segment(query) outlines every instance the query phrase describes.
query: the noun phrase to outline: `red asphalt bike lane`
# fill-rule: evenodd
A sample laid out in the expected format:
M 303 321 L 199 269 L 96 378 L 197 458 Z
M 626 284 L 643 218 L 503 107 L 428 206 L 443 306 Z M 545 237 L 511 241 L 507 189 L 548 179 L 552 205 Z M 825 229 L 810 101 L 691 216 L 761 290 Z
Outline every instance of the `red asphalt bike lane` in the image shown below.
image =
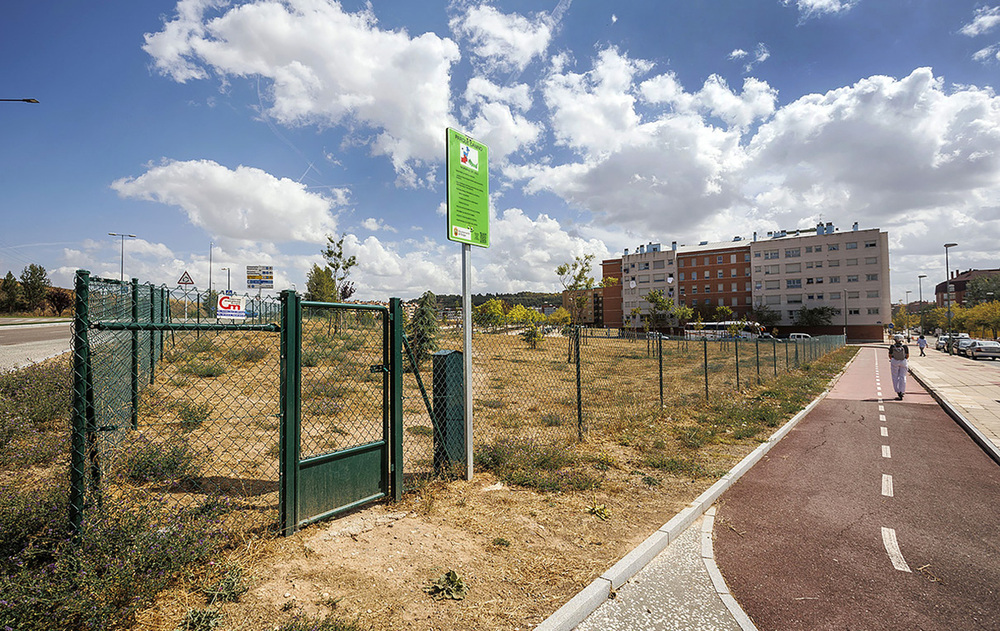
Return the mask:
M 1000 469 L 910 376 L 904 401 L 896 400 L 891 380 L 887 348 L 862 348 L 830 393 L 721 498 L 714 527 L 715 559 L 734 597 L 761 630 L 929 630 L 1000 629 Z M 899 552 L 894 562 L 890 555 L 893 547 Z M 884 400 L 879 402 L 877 378 Z

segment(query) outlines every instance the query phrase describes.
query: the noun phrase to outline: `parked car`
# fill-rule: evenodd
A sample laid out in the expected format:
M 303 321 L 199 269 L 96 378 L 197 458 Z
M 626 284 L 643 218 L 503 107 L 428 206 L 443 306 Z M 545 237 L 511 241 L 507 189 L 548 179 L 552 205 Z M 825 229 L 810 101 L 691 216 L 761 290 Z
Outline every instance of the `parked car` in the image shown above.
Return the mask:
M 976 340 L 966 337 L 961 337 L 956 339 L 955 346 L 955 354 L 959 354 L 961 355 L 968 356 L 968 349 Z
M 946 350 L 948 338 L 948 335 L 940 335 L 937 339 L 934 349 L 942 351 Z
M 811 338 L 811 335 L 804 333 L 789 333 L 789 339 L 793 341 L 803 339 L 807 339 Z
M 982 358 L 989 358 L 994 360 L 1000 357 L 1000 342 L 989 340 L 975 340 L 967 347 L 966 352 L 968 356 L 975 360 Z

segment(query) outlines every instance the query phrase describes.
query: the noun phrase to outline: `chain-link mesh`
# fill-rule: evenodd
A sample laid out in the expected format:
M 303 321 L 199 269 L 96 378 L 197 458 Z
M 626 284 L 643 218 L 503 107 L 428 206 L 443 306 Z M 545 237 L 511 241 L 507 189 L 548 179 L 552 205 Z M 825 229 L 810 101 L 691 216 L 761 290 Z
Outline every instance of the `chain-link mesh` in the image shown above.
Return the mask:
M 843 336 L 829 336 L 797 341 L 765 339 L 716 340 L 675 338 L 621 329 L 582 329 L 536 325 L 499 324 L 473 327 L 472 393 L 475 442 L 477 446 L 501 439 L 529 439 L 537 443 L 569 445 L 587 439 L 588 433 L 599 432 L 612 439 L 625 427 L 634 427 L 636 420 L 676 408 L 701 406 L 714 398 L 728 397 L 785 373 L 844 345 Z M 409 479 L 440 473 L 459 474 L 463 451 L 447 449 L 457 424 L 448 420 L 432 384 L 446 380 L 440 372 L 447 362 L 435 362 L 442 350 L 463 350 L 461 322 L 420 319 L 420 306 L 410 317 L 406 334 L 420 378 L 411 371 L 404 377 L 404 465 Z M 453 455 L 443 460 L 453 466 L 443 471 L 440 466 L 442 449 Z
M 245 298 L 249 323 L 214 318 L 214 294 L 200 294 L 150 285 L 95 278 L 78 272 L 74 360 L 74 424 L 72 484 L 74 519 L 78 524 L 87 509 L 109 501 L 122 502 L 166 515 L 177 509 L 208 505 L 225 507 L 233 527 L 243 529 L 275 525 L 278 498 L 279 356 L 278 326 L 265 324 L 280 313 L 275 300 Z
M 387 367 L 384 360 L 384 333 L 386 329 L 386 312 L 337 308 L 304 306 L 302 322 L 301 449 L 300 458 L 304 459 L 382 440 L 386 418 L 386 391 Z

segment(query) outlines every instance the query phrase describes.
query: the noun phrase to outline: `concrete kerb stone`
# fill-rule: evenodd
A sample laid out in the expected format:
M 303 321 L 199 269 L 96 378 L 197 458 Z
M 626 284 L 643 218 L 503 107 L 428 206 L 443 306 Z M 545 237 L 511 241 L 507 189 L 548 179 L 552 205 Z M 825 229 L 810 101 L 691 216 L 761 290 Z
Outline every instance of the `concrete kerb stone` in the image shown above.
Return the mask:
M 715 500 L 759 460 L 827 395 L 854 360 L 853 359 L 833 378 L 829 386 L 808 405 L 695 500 L 593 582 L 536 627 L 536 631 L 571 631 L 601 605 L 610 595 L 612 590 L 624 584 L 711 507 Z M 753 624 L 726 589 L 720 596 L 743 629 L 754 629 Z
M 922 376 L 910 367 L 909 372 L 931 395 L 953 420 L 955 420 L 986 453 L 992 459 L 1000 465 L 1000 449 L 970 421 L 969 421 L 947 397 L 938 391 Z

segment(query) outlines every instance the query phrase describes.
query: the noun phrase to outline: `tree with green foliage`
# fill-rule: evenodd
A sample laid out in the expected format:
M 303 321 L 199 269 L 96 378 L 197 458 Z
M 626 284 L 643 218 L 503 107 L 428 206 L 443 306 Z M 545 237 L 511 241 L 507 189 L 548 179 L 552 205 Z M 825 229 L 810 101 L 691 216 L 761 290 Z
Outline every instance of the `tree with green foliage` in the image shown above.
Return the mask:
M 333 302 L 336 298 L 335 293 L 336 289 L 336 285 L 333 279 L 332 271 L 328 266 L 321 267 L 315 264 L 307 275 L 305 299 L 309 301 L 324 302 Z
M 327 247 L 322 250 L 321 253 L 327 261 L 327 267 L 333 282 L 334 289 L 332 295 L 336 297 L 340 297 L 341 286 L 349 276 L 351 269 L 357 265 L 356 256 L 345 257 L 343 247 L 345 236 L 342 234 L 340 239 L 335 241 L 332 235 L 327 235 Z
M 771 329 L 781 322 L 781 313 L 760 303 L 753 311 L 752 316 L 756 322 L 766 329 Z
M 8 271 L 5 278 L 0 283 L 0 309 L 9 313 L 14 312 L 19 306 L 21 299 L 21 288 L 16 278 L 11 271 Z
M 427 291 L 417 300 L 417 307 L 412 318 L 409 322 L 407 328 L 407 335 L 418 369 L 424 360 L 431 354 L 439 349 L 437 339 L 439 331 L 439 326 L 437 318 L 437 304 L 435 295 L 431 291 Z
M 734 313 L 731 307 L 721 304 L 716 307 L 715 312 L 715 321 L 718 322 L 728 321 L 732 319 L 733 313 Z
M 502 302 L 496 299 L 492 299 L 473 309 L 472 319 L 474 324 L 485 327 L 489 327 L 495 330 L 505 322 L 506 311 Z
M 692 307 L 685 305 L 675 305 L 673 312 L 674 317 L 678 318 L 678 323 L 680 327 L 684 327 L 685 324 L 694 317 L 695 313 Z
M 556 273 L 559 278 L 560 283 L 568 293 L 567 300 L 571 317 L 571 324 L 579 325 L 584 311 L 591 297 L 588 291 L 595 287 L 595 281 L 591 274 L 594 254 L 588 254 L 582 257 L 577 256 L 573 262 L 559 265 L 556 269 Z
M 560 307 L 548 316 L 548 323 L 553 326 L 561 328 L 567 325 L 571 322 L 571 316 L 568 310 L 562 307 Z
M 795 322 L 796 325 L 806 327 L 823 326 L 832 324 L 833 317 L 837 314 L 835 308 L 828 306 L 811 308 L 805 307 L 797 311 Z
M 525 341 L 531 349 L 536 349 L 544 338 L 543 334 L 537 323 L 533 322 L 528 325 L 520 335 Z
M 995 300 L 1000 300 L 1000 274 L 993 274 L 993 275 L 977 277 L 971 280 L 967 283 L 965 295 L 965 302 L 967 306 L 974 306 L 983 303 L 991 302 Z
M 51 284 L 44 267 L 34 264 L 30 264 L 23 269 L 20 277 L 21 291 L 21 301 L 27 312 L 31 312 L 40 307 L 46 297 Z
M 659 331 L 661 315 L 668 316 L 672 314 L 675 308 L 673 300 L 665 296 L 663 290 L 651 290 L 644 298 L 649 305 L 650 328 L 655 331 Z

